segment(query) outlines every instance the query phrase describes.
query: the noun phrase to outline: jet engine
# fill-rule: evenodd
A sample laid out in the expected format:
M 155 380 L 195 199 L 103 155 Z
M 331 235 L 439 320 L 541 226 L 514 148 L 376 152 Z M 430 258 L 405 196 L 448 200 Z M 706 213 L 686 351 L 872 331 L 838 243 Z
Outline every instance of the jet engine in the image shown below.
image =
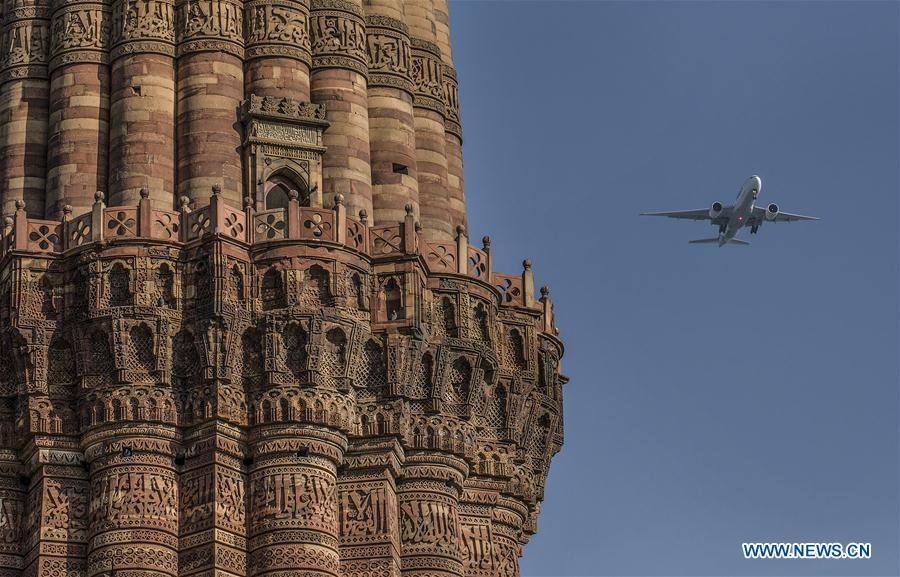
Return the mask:
M 723 208 L 722 203 L 718 202 L 714 202 L 711 206 L 709 211 L 709 215 L 711 219 L 717 219 L 722 212 Z
M 773 221 L 777 217 L 779 210 L 778 206 L 774 202 L 768 205 L 765 215 L 766 220 Z

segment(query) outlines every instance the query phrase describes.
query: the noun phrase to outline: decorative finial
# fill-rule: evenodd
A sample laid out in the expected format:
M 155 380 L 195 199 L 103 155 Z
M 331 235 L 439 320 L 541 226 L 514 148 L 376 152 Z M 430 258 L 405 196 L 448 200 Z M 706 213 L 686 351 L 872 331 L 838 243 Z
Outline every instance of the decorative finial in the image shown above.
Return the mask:
M 150 194 L 150 192 L 148 188 L 144 187 L 140 189 L 140 197 L 144 199 L 148 199 Z
M 482 240 L 483 246 L 483 250 L 487 250 L 490 249 L 491 245 L 491 240 L 490 236 L 484 236 Z
M 407 203 L 404 208 L 407 215 L 412 215 L 413 213 L 413 206 L 411 203 Z
M 344 195 L 339 193 L 334 195 L 334 206 L 343 205 L 344 201 Z
M 180 197 L 180 204 L 182 209 L 187 209 L 189 204 L 190 204 L 190 198 L 184 195 Z
M 290 189 L 288 192 L 288 196 L 289 200 L 294 201 L 296 201 L 299 197 L 299 192 L 295 189 Z
M 26 205 L 24 200 L 20 199 L 16 200 L 15 205 L 17 210 L 24 210 Z
M 367 220 L 368 216 L 367 212 L 364 208 L 359 211 L 359 217 L 362 224 L 367 224 Z
M 456 226 L 456 231 L 458 235 L 462 235 L 465 234 L 466 230 L 464 226 L 460 224 Z
M 217 195 L 221 193 L 221 187 L 219 183 L 215 183 L 212 187 L 212 191 L 213 195 Z
M 245 209 L 250 207 L 252 204 L 252 200 L 250 196 L 247 196 L 243 197 L 243 206 Z
M 530 259 L 525 259 L 522 264 L 525 270 L 530 270 L 532 266 Z
M 73 208 L 71 205 L 67 204 L 63 206 L 63 213 L 68 216 L 72 214 Z
M 105 194 L 101 191 L 97 190 L 94 195 L 94 201 L 97 202 L 103 202 L 105 198 Z
M 549 296 L 550 291 L 548 286 L 541 286 L 540 291 L 542 298 L 545 298 Z

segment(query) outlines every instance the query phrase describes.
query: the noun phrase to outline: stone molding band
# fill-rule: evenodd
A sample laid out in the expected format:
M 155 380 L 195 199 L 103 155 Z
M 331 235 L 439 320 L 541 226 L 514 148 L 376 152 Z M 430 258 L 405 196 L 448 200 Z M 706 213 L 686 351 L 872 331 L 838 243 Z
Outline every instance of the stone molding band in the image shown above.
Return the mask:
M 414 90 L 414 107 L 429 109 L 439 113 L 442 117 L 446 116 L 443 93 L 442 65 L 440 48 L 436 44 L 413 37 L 411 41 L 411 74 Z
M 442 86 L 443 100 L 446 112 L 445 121 L 445 131 L 449 133 L 453 134 L 462 140 L 462 132 L 459 113 L 458 88 L 458 83 L 457 74 L 455 70 L 452 66 L 445 63 L 442 67 Z
M 181 0 L 176 5 L 176 56 L 205 51 L 224 52 L 242 59 L 244 55 L 243 40 L 243 10 L 241 4 L 232 0 Z
M 342 0 L 313 0 L 311 5 L 310 20 L 310 30 L 312 54 L 312 69 L 335 68 L 346 68 L 368 77 L 368 62 L 365 23 L 362 13 L 356 5 Z
M 108 3 L 95 1 L 80 1 L 69 3 L 60 3 L 54 7 L 51 20 L 50 57 L 49 67 L 51 71 L 61 66 L 79 63 L 107 64 L 109 60 L 110 20 L 110 7 Z
M 0 54 L 0 82 L 24 78 L 48 78 L 47 66 L 50 34 L 50 10 L 48 5 L 22 6 L 13 5 L 6 8 L 7 12 L 4 16 L 0 41 L 4 50 Z
M 114 60 L 120 57 L 143 53 L 156 53 L 173 57 L 175 53 L 175 9 L 174 0 L 114 0 L 111 25 L 111 49 L 110 59 Z
M 249 0 L 245 5 L 245 43 L 246 47 L 245 58 L 249 60 L 262 57 L 283 57 L 290 58 L 303 62 L 309 67 L 312 63 L 311 42 L 309 32 L 309 1 L 285 0 Z
M 369 86 L 379 86 L 399 89 L 413 95 L 414 91 L 411 73 L 410 39 L 408 33 L 408 27 L 401 21 L 382 15 L 373 14 L 367 16 L 366 21 L 367 44 L 369 75 Z

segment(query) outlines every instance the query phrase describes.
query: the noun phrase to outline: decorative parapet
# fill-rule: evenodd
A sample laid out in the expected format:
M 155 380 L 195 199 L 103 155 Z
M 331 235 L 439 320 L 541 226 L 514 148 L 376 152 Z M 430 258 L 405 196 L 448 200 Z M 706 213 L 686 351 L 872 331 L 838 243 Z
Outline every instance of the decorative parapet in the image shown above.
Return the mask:
M 524 261 L 521 275 L 498 274 L 491 269 L 491 239 L 484 236 L 482 249 L 470 246 L 464 228 L 458 227 L 456 242 L 428 241 L 420 234 L 409 205 L 405 220 L 397 225 L 374 227 L 347 214 L 342 195 L 335 196 L 333 209 L 300 206 L 297 191 L 291 191 L 287 208 L 256 211 L 250 203 L 241 211 L 225 203 L 216 185 L 208 204 L 192 211 L 184 198 L 181 211 L 152 208 L 148 190 L 143 188 L 138 206 L 106 207 L 103 192 L 96 192 L 92 211 L 73 218 L 69 208 L 59 222 L 27 217 L 24 202 L 18 200 L 14 217 L 7 223 L 0 240 L 0 255 L 4 256 L 11 252 L 59 255 L 97 243 L 136 241 L 166 242 L 187 245 L 212 237 L 230 240 L 248 248 L 275 242 L 289 242 L 316 245 L 338 245 L 352 250 L 374 262 L 385 259 L 414 257 L 420 259 L 430 275 L 468 278 L 490 285 L 496 292 L 501 305 L 541 311 L 545 333 L 556 334 L 548 291 L 543 288 L 539 299 L 535 297 L 533 275 L 530 261 Z

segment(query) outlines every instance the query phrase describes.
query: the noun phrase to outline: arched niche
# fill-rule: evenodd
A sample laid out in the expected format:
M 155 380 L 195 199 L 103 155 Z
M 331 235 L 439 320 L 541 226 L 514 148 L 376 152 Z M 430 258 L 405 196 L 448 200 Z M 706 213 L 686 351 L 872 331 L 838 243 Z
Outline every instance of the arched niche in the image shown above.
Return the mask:
M 283 209 L 287 208 L 290 196 L 290 191 L 297 190 L 299 206 L 311 206 L 311 196 L 308 175 L 299 167 L 291 165 L 286 159 L 280 167 L 275 168 L 264 181 L 262 189 L 262 196 L 258 201 L 258 210 L 264 210 Z

